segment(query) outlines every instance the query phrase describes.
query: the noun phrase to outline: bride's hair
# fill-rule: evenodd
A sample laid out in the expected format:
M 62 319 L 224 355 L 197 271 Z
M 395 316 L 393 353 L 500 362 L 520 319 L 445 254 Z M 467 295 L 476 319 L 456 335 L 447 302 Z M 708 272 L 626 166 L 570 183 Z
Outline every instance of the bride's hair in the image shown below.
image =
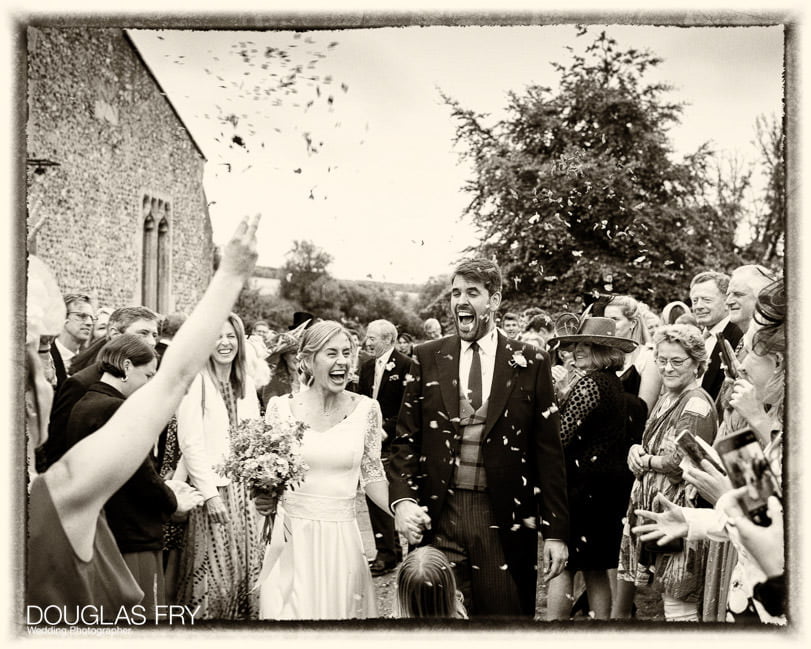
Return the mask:
M 394 617 L 403 618 L 431 617 L 442 618 L 458 618 L 467 619 L 467 614 L 462 601 L 462 595 L 457 589 L 453 571 L 445 554 L 433 547 L 425 546 L 409 552 L 399 568 L 396 580 L 396 595 L 393 608 Z
M 297 357 L 299 371 L 304 377 L 307 384 L 311 383 L 313 377 L 312 364 L 313 358 L 334 335 L 341 333 L 345 334 L 349 342 L 352 355 L 354 355 L 357 346 L 353 338 L 345 327 L 336 321 L 322 321 L 313 325 L 304 331 L 299 346 Z

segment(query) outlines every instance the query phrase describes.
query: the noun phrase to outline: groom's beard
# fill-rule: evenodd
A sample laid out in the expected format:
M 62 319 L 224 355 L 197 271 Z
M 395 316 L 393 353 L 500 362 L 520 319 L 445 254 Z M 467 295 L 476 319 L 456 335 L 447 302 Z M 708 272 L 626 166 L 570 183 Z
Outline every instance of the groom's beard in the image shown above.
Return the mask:
M 454 315 L 454 322 L 457 332 L 461 339 L 471 342 L 479 339 L 488 333 L 493 327 L 493 313 L 488 310 L 482 313 L 474 314 L 474 321 L 473 326 L 469 331 L 465 331 L 465 327 L 461 325 L 457 309 Z

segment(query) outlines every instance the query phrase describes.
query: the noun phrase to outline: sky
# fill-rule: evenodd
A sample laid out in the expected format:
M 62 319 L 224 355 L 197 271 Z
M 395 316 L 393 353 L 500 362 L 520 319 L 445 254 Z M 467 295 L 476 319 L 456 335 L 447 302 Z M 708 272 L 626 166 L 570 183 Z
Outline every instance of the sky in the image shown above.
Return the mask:
M 459 194 L 458 178 L 464 178 L 449 144 L 453 129 L 434 89 L 436 84 L 476 111 L 498 111 L 508 89 L 517 89 L 549 72 L 548 60 L 565 57 L 560 44 L 548 32 L 527 42 L 503 37 L 500 50 L 482 40 L 465 50 L 448 36 L 436 46 L 406 49 L 390 35 L 382 45 L 353 50 L 345 36 L 325 63 L 345 56 L 341 76 L 350 88 L 333 107 L 348 135 L 337 138 L 338 129 L 329 129 L 329 157 L 325 149 L 317 162 L 301 153 L 301 142 L 286 147 L 274 140 L 271 165 L 284 169 L 307 162 L 312 178 L 297 174 L 267 174 L 233 183 L 232 193 L 217 197 L 226 209 L 219 214 L 212 208 L 216 238 L 222 239 L 242 209 L 268 206 L 262 231 L 262 264 L 277 265 L 292 239 L 323 233 L 317 240 L 336 257 L 332 273 L 344 277 L 373 275 L 408 281 L 439 272 L 471 229 L 456 219 L 465 201 Z M 779 109 L 780 37 L 771 36 L 769 43 L 746 41 L 732 48 L 726 28 L 688 42 L 679 40 L 698 33 L 695 28 L 652 32 L 641 27 L 630 27 L 642 42 L 666 59 L 660 70 L 689 105 L 674 144 L 686 151 L 711 138 L 727 149 L 749 148 L 755 115 Z M 9 13 L 31 16 L 36 10 L 62 16 L 79 12 L 95 16 L 111 11 L 109 0 L 31 0 L 5 3 L 7 21 L 0 21 L 0 42 L 10 91 L 0 94 L 0 111 L 13 132 L 20 129 L 16 106 L 24 101 L 23 88 L 13 85 L 24 63 L 24 48 Z M 18 295 L 17 309 L 10 308 L 0 322 L 0 337 L 7 342 L 7 362 L 0 373 L 8 431 L 19 431 L 16 403 L 22 378 L 19 310 L 22 306 L 19 256 L 14 254 L 14 218 L 0 218 L 0 241 L 6 242 L 5 267 L 0 274 L 0 289 L 4 295 Z M 810 445 L 789 434 L 792 477 L 792 506 L 803 514 L 792 518 L 794 567 L 800 575 L 808 566 L 797 553 L 811 512 L 801 468 L 811 461 Z M 196 0 L 193 4 L 167 0 L 139 0 L 135 11 L 157 17 L 171 10 L 182 16 L 231 11 L 239 18 L 252 19 L 251 11 L 268 11 L 268 2 Z M 788 414 L 792 430 L 801 431 L 806 420 L 808 383 L 803 372 L 810 361 L 804 326 L 794 326 L 788 369 L 794 402 Z M 8 201 L 6 211 L 24 220 L 24 204 L 15 190 L 25 141 L 6 147 L 4 197 Z M 305 194 L 317 179 L 329 191 L 327 203 L 354 208 L 339 215 L 351 225 L 330 231 Z M 0 499 L 0 517 L 14 530 L 25 522 L 18 473 L 9 469 L 4 499 Z M 792 269 L 792 323 L 801 323 L 811 300 L 804 300 L 804 265 L 811 255 L 797 254 L 787 257 Z M 354 644 L 413 646 L 413 635 L 368 630 L 346 637 Z M 533 11 L 565 3 L 520 2 L 462 2 L 464 8 L 506 11 L 511 7 Z M 801 252 L 805 224 L 811 222 L 801 194 L 791 212 L 794 253 Z M 190 89 L 201 92 L 193 107 L 203 109 L 216 91 L 188 67 L 183 70 Z M 354 214 L 368 209 L 370 191 L 380 201 L 387 186 L 403 190 L 372 215 L 392 218 L 358 219 Z M 792 633 L 769 636 L 778 646 L 807 646 L 807 628 L 794 622 Z M 744 21 L 758 15 L 769 3 L 727 0 L 723 8 L 743 12 Z M 707 0 L 671 1 L 661 4 L 667 9 L 709 15 Z M 544 629 L 544 639 L 593 646 L 593 633 L 564 634 Z M 275 635 L 271 640 L 283 646 L 288 638 L 298 646 L 336 640 L 313 633 L 306 636 Z M 478 635 L 482 646 L 494 639 L 536 645 L 537 634 Z M 16 469 L 20 456 L 19 435 L 5 435 L 3 454 Z M 220 156 L 203 128 L 194 132 L 214 169 Z M 0 579 L 0 602 L 18 601 L 18 580 Z M 220 637 L 171 633 L 172 643 L 181 645 L 187 636 L 195 645 L 221 643 Z M 625 10 L 644 17 L 654 3 L 610 2 L 612 10 Z M 7 566 L 20 566 L 21 550 L 8 540 L 0 543 Z M 807 579 L 791 586 L 797 612 L 809 601 Z M 692 646 L 715 646 L 722 636 L 713 631 L 691 635 Z M 804 29 L 798 29 L 800 69 L 811 68 Z M 325 182 L 323 170 L 334 163 L 346 169 L 335 187 Z M 21 634 L 9 605 L 0 614 L 0 628 Z M 803 22 L 806 2 L 788 0 L 779 5 Z M 367 10 L 391 4 L 381 0 L 354 0 L 342 7 Z M 672 633 L 644 633 L 638 640 L 677 644 Z M 594 0 L 567 0 L 568 11 L 593 11 Z M 599 643 L 627 647 L 628 636 L 600 634 Z M 441 642 L 472 645 L 476 634 L 443 636 Z M 326 2 L 317 8 L 308 0 L 300 0 L 288 10 L 333 10 Z M 807 128 L 795 145 L 800 166 L 807 149 Z M 401 247 L 404 237 L 416 238 L 422 227 L 424 245 Z M 432 3 L 413 0 L 407 10 L 418 12 Z M 371 137 L 360 145 L 368 121 Z M 416 167 L 399 164 L 412 158 L 420 162 Z M 420 220 L 395 220 L 404 213 Z M 285 2 L 273 2 L 273 9 L 284 9 Z M 200 46 L 188 56 L 207 53 Z M 426 183 L 413 182 L 419 171 Z M 207 178 L 209 195 L 217 190 Z M 166 83 L 169 66 L 159 76 Z M 193 111 L 183 112 L 190 125 Z M 176 104 L 182 94 L 171 93 Z
M 207 157 L 205 185 L 216 243 L 225 242 L 239 216 L 258 211 L 265 216 L 260 235 L 260 265 L 280 266 L 294 239 L 310 239 L 333 257 L 330 273 L 339 278 L 419 283 L 449 270 L 465 248 L 477 242 L 477 230 L 463 212 L 471 197 L 461 189 L 472 172 L 454 145 L 455 124 L 441 93 L 458 100 L 463 107 L 489 114 L 491 121 L 503 116 L 508 94 L 534 83 L 556 88 L 558 77 L 550 63 L 571 61 L 567 46 L 579 51 L 603 29 L 623 48 L 646 48 L 665 60 L 645 80 L 674 86 L 667 99 L 685 103 L 681 124 L 669 132 L 676 156 L 685 155 L 708 141 L 721 153 L 755 162 L 755 122 L 758 116 L 779 117 L 782 111 L 783 27 L 695 27 L 593 24 L 588 36 L 577 38 L 574 25 L 410 27 L 306 32 L 296 38 L 292 32 L 267 32 L 136 30 L 129 33 Z M 289 95 L 277 86 L 280 76 L 298 65 L 303 65 Z M 288 62 L 275 57 L 279 49 L 290 53 Z M 317 151 L 308 151 L 306 133 Z M 238 117 L 223 127 L 225 115 Z

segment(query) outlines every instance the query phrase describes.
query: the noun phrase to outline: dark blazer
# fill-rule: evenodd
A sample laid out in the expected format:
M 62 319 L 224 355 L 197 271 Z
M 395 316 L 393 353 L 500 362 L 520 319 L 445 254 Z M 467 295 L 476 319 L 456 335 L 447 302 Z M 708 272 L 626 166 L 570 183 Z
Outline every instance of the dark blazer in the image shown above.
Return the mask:
M 499 335 L 487 417 L 483 434 L 482 451 L 492 509 L 510 571 L 522 597 L 522 607 L 534 610 L 535 600 L 538 533 L 568 543 L 569 529 L 565 465 L 551 375 L 549 354 L 533 346 Z M 391 502 L 410 497 L 427 508 L 429 516 L 436 521 L 442 513 L 453 478 L 460 447 L 458 371 L 461 346 L 459 336 L 453 335 L 415 346 L 416 359 L 410 367 L 388 470 Z M 511 366 L 513 354 L 521 351 L 527 367 Z M 539 514 L 541 520 L 536 530 L 530 526 Z
M 396 425 L 405 387 L 405 379 L 412 359 L 393 349 L 387 367 L 392 369 L 384 369 L 377 397 L 381 409 L 383 420 L 383 428 L 388 437 L 383 443 L 384 448 L 389 446 L 396 433 Z M 371 358 L 361 365 L 358 384 L 358 393 L 372 398 L 376 358 Z
M 87 391 L 90 386 L 99 381 L 102 375 L 101 367 L 99 363 L 94 364 L 70 376 L 56 391 L 49 421 L 48 438 L 44 444 L 38 450 L 36 467 L 38 472 L 42 473 L 54 463 L 61 458 L 68 448 L 66 444 L 66 431 L 71 410 Z
M 162 550 L 163 545 L 163 525 L 177 508 L 177 502 L 174 493 L 160 477 L 150 453 L 133 475 L 106 503 L 105 510 L 108 524 L 122 553 Z M 73 407 L 66 430 L 66 450 L 104 426 L 126 399 L 117 389 L 105 383 L 97 382 L 91 386 Z
M 702 388 L 709 393 L 713 400 L 717 398 L 723 382 L 725 374 L 721 366 L 722 361 L 721 352 L 720 341 L 717 341 L 710 355 L 707 368 L 702 379 Z M 730 343 L 733 349 L 735 349 L 743 335 L 739 327 L 733 323 L 729 322 L 723 330 L 723 335 Z
M 58 390 L 67 379 L 67 373 L 64 362 L 54 340 L 51 343 L 49 352 L 52 358 L 57 382 L 55 389 Z

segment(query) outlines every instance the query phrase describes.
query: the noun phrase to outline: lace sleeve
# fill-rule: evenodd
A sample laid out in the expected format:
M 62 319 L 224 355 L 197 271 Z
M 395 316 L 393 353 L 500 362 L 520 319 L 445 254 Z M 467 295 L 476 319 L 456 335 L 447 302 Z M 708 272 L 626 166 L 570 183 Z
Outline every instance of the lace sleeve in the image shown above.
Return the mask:
M 574 384 L 561 412 L 561 438 L 564 448 L 570 444 L 579 430 L 586 417 L 597 407 L 600 397 L 599 389 L 595 380 L 589 376 L 585 376 Z
M 364 433 L 364 448 L 360 470 L 360 482 L 363 489 L 369 483 L 387 480 L 381 457 L 381 448 L 383 432 L 382 425 L 382 416 L 380 407 L 377 401 L 372 400 L 366 420 L 366 429 Z

